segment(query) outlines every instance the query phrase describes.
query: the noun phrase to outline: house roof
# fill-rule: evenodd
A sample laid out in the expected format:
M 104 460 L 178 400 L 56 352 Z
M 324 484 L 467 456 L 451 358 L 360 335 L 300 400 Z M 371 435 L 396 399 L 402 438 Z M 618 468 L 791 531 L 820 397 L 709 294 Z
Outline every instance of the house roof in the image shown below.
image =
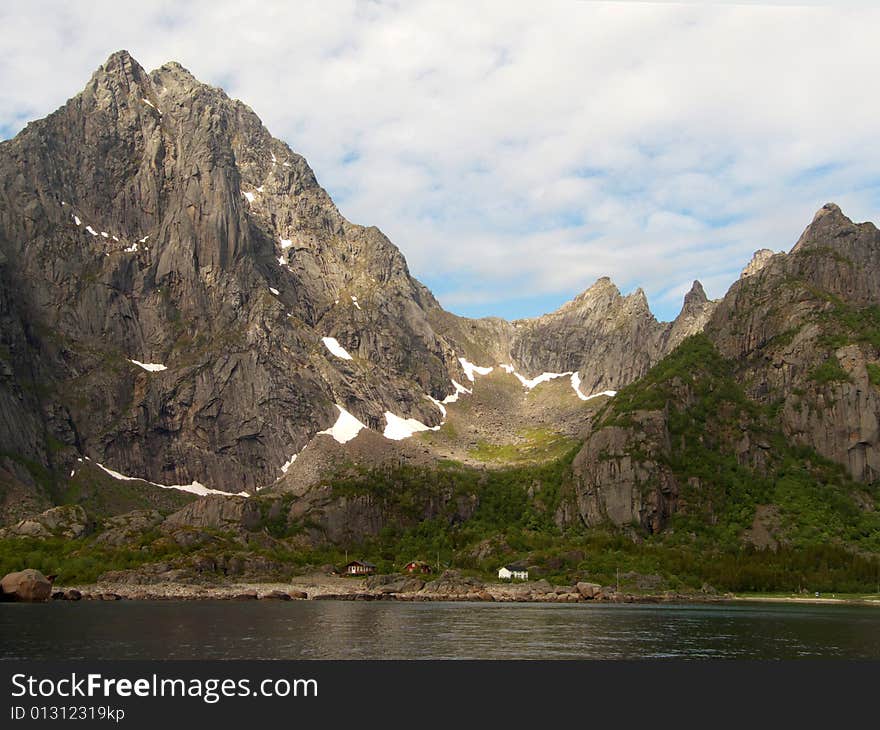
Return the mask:
M 505 566 L 506 569 L 512 572 L 527 572 L 526 566 L 522 564 L 510 564 Z
M 358 565 L 371 568 L 376 568 L 377 566 L 371 563 L 364 561 L 355 560 L 348 563 L 345 567 L 349 567 L 351 566 Z

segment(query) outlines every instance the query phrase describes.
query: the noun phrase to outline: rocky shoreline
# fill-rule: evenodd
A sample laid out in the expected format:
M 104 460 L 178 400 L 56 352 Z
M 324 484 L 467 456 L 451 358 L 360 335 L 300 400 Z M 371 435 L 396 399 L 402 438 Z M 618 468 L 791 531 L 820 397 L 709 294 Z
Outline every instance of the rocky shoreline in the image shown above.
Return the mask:
M 628 593 L 595 583 L 581 582 L 571 585 L 554 586 L 545 580 L 525 582 L 484 582 L 451 569 L 430 580 L 410 575 L 378 575 L 356 578 L 323 573 L 296 577 L 287 582 L 267 582 L 243 581 L 218 583 L 173 581 L 150 581 L 150 577 L 134 572 L 107 573 L 96 583 L 84 585 L 53 586 L 51 579 L 34 570 L 27 569 L 3 577 L 0 600 L 26 602 L 63 601 L 109 601 L 276 600 L 284 601 L 305 600 L 438 602 L 563 603 L 593 603 L 626 604 L 756 602 L 863 605 L 880 606 L 880 598 L 855 597 L 738 595 L 708 591 L 685 593 L 669 591 L 646 593 Z
M 732 596 L 705 594 L 692 595 L 669 592 L 648 595 L 618 592 L 594 583 L 581 582 L 571 586 L 554 586 L 543 580 L 519 583 L 484 583 L 474 578 L 448 571 L 435 579 L 426 581 L 416 577 L 391 575 L 354 578 L 320 575 L 297 577 L 287 583 L 234 582 L 221 584 L 164 583 L 148 583 L 105 581 L 89 585 L 56 587 L 51 598 L 55 600 L 288 600 L 401 601 L 584 603 L 589 602 L 625 603 L 704 602 L 730 600 Z

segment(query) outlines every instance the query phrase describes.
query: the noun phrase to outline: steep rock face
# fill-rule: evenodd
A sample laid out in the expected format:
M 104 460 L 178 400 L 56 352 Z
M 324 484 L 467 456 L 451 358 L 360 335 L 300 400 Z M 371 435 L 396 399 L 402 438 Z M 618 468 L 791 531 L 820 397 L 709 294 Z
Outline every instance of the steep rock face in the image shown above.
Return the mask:
M 780 410 L 782 428 L 794 442 L 804 444 L 845 467 L 856 480 L 870 482 L 880 477 L 879 429 L 880 391 L 870 372 L 880 360 L 880 233 L 872 223 L 855 224 L 833 203 L 822 207 L 788 255 L 773 255 L 759 271 L 734 283 L 705 329 L 723 355 L 740 363 L 739 376 L 751 398 L 761 403 L 775 403 Z
M 56 112 L 0 145 L 0 311 L 3 322 L 0 373 L 0 438 L 17 458 L 5 468 L 6 485 L 34 481 L 30 470 L 16 478 L 22 460 L 61 470 L 80 452 L 123 472 L 165 483 L 201 482 L 234 492 L 273 481 L 280 466 L 320 428 L 333 424 L 337 401 L 380 430 L 385 409 L 436 423 L 439 414 L 423 395 L 448 395 L 450 376 L 462 377 L 451 348 L 431 329 L 426 310 L 438 307 L 430 293 L 410 276 L 401 254 L 380 231 L 351 224 L 341 216 L 303 159 L 270 135 L 248 107 L 201 83 L 175 62 L 148 74 L 126 52 L 118 52 L 98 70 L 84 90 Z M 354 359 L 338 359 L 322 344 L 321 337 L 335 337 Z M 134 360 L 165 369 L 139 367 Z
M 572 465 L 572 474 L 576 485 L 575 500 L 580 518 L 588 527 L 609 523 L 616 525 L 637 524 L 659 533 L 677 507 L 679 491 L 677 479 L 662 462 L 668 456 L 671 446 L 666 420 L 662 412 L 645 411 L 636 414 L 634 425 L 611 426 L 597 430 L 577 455 Z

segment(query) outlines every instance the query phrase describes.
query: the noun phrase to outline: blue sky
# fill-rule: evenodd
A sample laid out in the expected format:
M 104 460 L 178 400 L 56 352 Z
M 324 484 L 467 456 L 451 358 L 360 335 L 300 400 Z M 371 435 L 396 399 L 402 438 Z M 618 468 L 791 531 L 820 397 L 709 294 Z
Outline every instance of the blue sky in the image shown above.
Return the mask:
M 94 70 L 115 50 L 125 47 L 148 69 L 176 59 L 200 78 L 249 103 L 272 133 L 305 156 L 349 220 L 379 227 L 404 251 L 413 273 L 433 289 L 445 308 L 470 316 L 530 317 L 556 308 L 606 274 L 626 293 L 642 286 L 658 318 L 673 318 L 693 280 L 700 278 L 710 296 L 721 297 L 757 248 L 788 250 L 822 203 L 836 201 L 854 221 L 880 219 L 880 148 L 877 143 L 880 13 L 865 3 L 546 3 L 537 14 L 531 4 L 476 2 L 461 7 L 439 2 L 96 2 L 66 3 L 38 1 L 0 6 L 0 137 L 10 137 L 30 119 L 46 115 L 83 87 Z

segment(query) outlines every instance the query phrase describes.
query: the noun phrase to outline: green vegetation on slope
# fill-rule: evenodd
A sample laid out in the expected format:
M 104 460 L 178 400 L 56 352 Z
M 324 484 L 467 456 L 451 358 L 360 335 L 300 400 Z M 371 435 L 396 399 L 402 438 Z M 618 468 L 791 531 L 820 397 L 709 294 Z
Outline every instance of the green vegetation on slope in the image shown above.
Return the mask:
M 782 515 L 781 542 L 795 548 L 810 548 L 829 542 L 855 549 L 880 553 L 880 511 L 870 508 L 880 502 L 878 489 L 851 481 L 840 466 L 818 455 L 813 449 L 793 445 L 783 436 L 778 421 L 779 401 L 763 406 L 748 399 L 734 377 L 734 363 L 723 359 L 706 336 L 699 335 L 686 339 L 677 350 L 650 371 L 646 377 L 622 390 L 600 415 L 600 427 L 609 425 L 632 426 L 639 410 L 664 410 L 672 449 L 658 449 L 658 461 L 672 472 L 681 486 L 681 509 L 672 519 L 672 531 L 662 538 L 673 544 L 685 539 L 703 548 L 739 549 L 743 532 L 751 526 L 758 504 L 777 504 Z M 835 357 L 828 371 L 839 365 Z M 835 377 L 825 373 L 823 383 Z

